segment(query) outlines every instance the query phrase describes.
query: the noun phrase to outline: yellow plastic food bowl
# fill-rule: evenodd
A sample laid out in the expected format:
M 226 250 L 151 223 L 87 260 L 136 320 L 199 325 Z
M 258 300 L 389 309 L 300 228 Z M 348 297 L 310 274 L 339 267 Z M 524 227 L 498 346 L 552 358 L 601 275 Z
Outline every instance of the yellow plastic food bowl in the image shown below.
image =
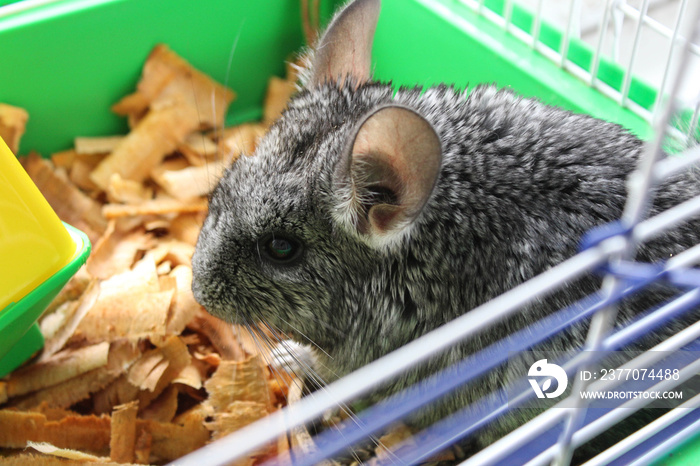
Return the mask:
M 0 137 L 0 378 L 12 371 L 43 347 L 43 338 L 36 322 L 51 301 L 86 260 L 90 250 L 89 240 L 84 233 L 60 221 L 55 213 L 2 139 Z

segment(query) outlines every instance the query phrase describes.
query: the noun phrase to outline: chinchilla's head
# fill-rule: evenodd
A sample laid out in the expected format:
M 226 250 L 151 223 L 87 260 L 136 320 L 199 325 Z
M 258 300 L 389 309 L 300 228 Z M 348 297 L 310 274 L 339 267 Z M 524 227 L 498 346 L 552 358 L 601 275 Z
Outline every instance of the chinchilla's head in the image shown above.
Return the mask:
M 239 323 L 260 321 L 302 339 L 308 338 L 332 354 L 338 342 L 357 334 L 359 326 L 367 326 L 403 298 L 400 283 L 403 272 L 396 268 L 394 256 L 402 253 L 438 178 L 442 155 L 439 138 L 429 123 L 415 111 L 392 103 L 392 88 L 371 81 L 370 56 L 373 36 L 379 12 L 379 0 L 358 0 L 350 4 L 336 16 L 311 57 L 305 85 L 258 146 L 253 157 L 241 157 L 226 173 L 211 196 L 209 213 L 201 232 L 193 260 L 195 298 L 211 313 L 223 319 Z

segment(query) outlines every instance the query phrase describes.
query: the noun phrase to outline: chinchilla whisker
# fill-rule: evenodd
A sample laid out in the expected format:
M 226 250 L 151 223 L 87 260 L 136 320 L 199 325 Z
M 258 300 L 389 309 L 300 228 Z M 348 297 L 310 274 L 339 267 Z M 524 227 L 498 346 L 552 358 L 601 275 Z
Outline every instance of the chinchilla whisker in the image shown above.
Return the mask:
M 255 323 L 246 323 L 246 327 L 257 349 L 260 356 L 263 360 L 266 365 L 271 366 L 273 365 L 273 361 L 269 357 L 270 351 L 271 353 L 272 346 L 267 340 L 267 336 L 258 329 Z
M 273 361 L 269 360 L 266 352 L 263 347 L 264 343 L 258 340 L 266 338 L 260 332 L 252 329 L 250 322 L 245 322 L 244 325 L 249 333 L 252 340 L 258 351 L 258 353 L 263 360 L 264 363 L 269 367 L 273 367 Z M 270 348 L 269 343 L 265 348 Z
M 289 391 L 290 386 L 287 381 L 287 377 L 282 376 L 279 370 L 274 367 L 267 359 L 263 350 L 262 352 L 261 342 L 258 341 L 257 337 L 250 327 L 247 321 L 244 325 L 246 329 L 251 337 L 264 363 L 270 368 L 272 376 L 280 383 L 285 386 L 286 386 Z M 240 329 L 237 325 L 235 328 L 239 341 L 241 338 L 240 333 Z M 284 394 L 286 402 L 288 402 L 288 400 Z
M 315 370 L 313 366 L 304 361 L 303 358 L 299 357 L 293 349 L 288 344 L 285 338 L 282 337 L 280 332 L 269 323 L 264 321 L 259 322 L 266 327 L 274 337 L 278 344 L 282 346 L 300 367 L 310 375 L 313 375 L 315 380 L 319 387 L 325 386 L 327 384 L 323 379 Z
M 313 382 L 320 390 L 325 390 L 326 383 L 314 369 L 295 353 L 295 351 L 289 346 L 288 342 L 280 338 L 280 333 L 272 324 L 262 321 L 258 323 L 265 326 L 270 332 L 275 340 L 285 349 L 298 365 L 304 365 L 303 369 L 307 374 L 308 376 L 313 377 Z M 359 425 L 358 418 L 350 408 L 344 403 L 339 403 L 338 407 L 348 418 L 352 419 L 355 424 Z M 368 439 L 376 446 L 380 446 L 385 447 L 386 450 L 389 451 L 377 437 L 371 435 Z M 360 458 L 353 453 L 358 462 L 363 462 Z M 333 424 L 334 430 L 339 428 Z M 257 323 L 255 327 L 259 328 Z
M 276 336 L 274 331 L 272 331 L 274 338 L 278 339 L 278 344 L 282 346 L 294 360 L 299 369 L 303 372 L 302 377 L 299 376 L 294 368 L 287 366 L 294 374 L 294 375 L 303 380 L 308 380 L 318 387 L 322 387 L 326 384 L 321 377 L 316 373 L 310 365 L 302 361 L 288 346 L 284 344 L 283 340 L 279 340 Z M 256 323 L 255 325 L 260 333 L 265 334 Z M 270 345 L 270 349 L 272 350 L 274 346 Z M 267 325 L 263 322 L 260 322 L 264 325 Z
M 264 362 L 269 368 L 272 374 L 278 382 L 285 386 L 289 390 L 291 387 L 288 381 L 288 377 L 285 377 L 282 373 L 283 369 L 277 367 L 274 360 L 270 359 L 269 355 L 272 354 L 273 346 L 265 334 L 256 327 L 256 330 L 248 329 L 255 344 Z M 295 370 L 291 370 L 294 376 L 294 383 L 298 384 L 302 384 L 305 379 L 305 374 L 298 374 Z M 285 394 L 285 402 L 289 403 L 289 400 Z M 263 351 L 263 347 L 267 349 L 267 351 Z
M 310 338 L 302 332 L 300 331 L 293 325 L 280 316 L 279 318 L 294 331 L 304 338 L 311 344 L 325 355 L 330 359 L 334 358 L 331 356 L 317 344 Z
M 272 354 L 274 350 L 274 346 L 267 336 L 259 327 L 256 323 L 251 324 L 256 330 L 249 329 L 258 349 L 265 362 L 274 374 L 279 382 L 280 378 L 289 389 L 289 385 L 284 381 L 285 377 L 281 373 L 282 369 L 277 367 L 277 365 L 274 360 L 269 359 L 265 354 Z M 300 380 L 303 380 L 309 375 L 305 373 L 299 374 L 293 368 L 289 368 L 295 377 Z M 268 351 L 262 351 L 262 344 Z M 258 338 L 262 340 L 262 342 L 258 341 Z M 303 371 L 303 367 L 299 366 Z
M 292 348 L 288 345 L 284 339 L 280 338 L 280 333 L 267 322 L 261 321 L 260 324 L 264 325 L 271 333 L 279 346 L 282 346 L 293 359 L 299 369 L 303 370 L 305 376 L 312 379 L 311 381 L 317 388 L 321 388 L 326 385 L 326 384 L 322 377 L 315 371 L 311 365 L 303 361 L 303 358 L 299 357 Z M 288 368 L 291 370 L 297 375 L 293 368 Z
M 331 374 L 337 378 L 339 378 L 339 376 L 333 369 L 329 367 L 320 360 L 316 360 L 316 363 L 319 364 Z M 303 334 L 301 336 L 305 337 L 314 347 L 320 351 L 329 358 L 333 359 L 328 353 L 321 348 L 314 342 Z M 280 332 L 275 329 L 269 328 L 270 324 L 266 322 L 266 324 L 270 330 L 274 332 L 276 331 L 279 336 L 283 332 Z M 280 317 L 281 321 L 282 320 L 294 330 L 296 330 L 293 325 L 292 325 Z
M 216 91 L 217 90 L 213 89 L 210 96 L 211 100 L 212 108 L 212 116 L 211 114 L 212 121 L 216 122 L 217 121 L 216 116 Z M 214 125 L 213 131 L 216 136 L 217 125 Z
M 227 63 L 226 68 L 223 84 L 226 87 L 228 87 L 231 75 L 232 64 L 234 56 L 245 20 L 243 19 L 239 27 L 230 50 Z M 220 128 L 214 128 L 214 139 L 218 139 L 221 135 L 225 126 L 225 121 Z M 223 163 L 226 158 L 221 154 L 220 149 L 217 153 L 219 160 Z M 215 96 L 211 96 L 214 100 L 212 108 L 215 108 Z M 216 180 L 212 180 L 215 185 L 218 181 Z M 217 129 L 219 130 L 219 134 L 217 134 Z M 212 179 L 209 176 L 208 179 Z
M 326 383 L 320 375 L 314 370 L 313 366 L 306 362 L 290 347 L 285 339 L 280 338 L 279 333 L 266 322 L 260 322 L 268 328 L 277 342 L 277 346 L 282 346 L 293 359 L 297 366 L 305 372 L 305 375 L 313 377 L 314 384 L 315 384 L 319 387 L 325 386 Z
M 263 350 L 266 348 L 270 350 L 271 346 L 270 343 L 266 341 L 266 335 L 262 334 L 256 329 L 252 329 L 251 326 L 255 327 L 255 324 L 250 322 L 246 321 L 244 325 L 254 344 L 258 351 L 258 353 L 263 360 L 263 362 L 269 366 L 272 361 L 269 361 L 267 356 L 268 352 Z
M 245 17 L 241 22 L 240 27 L 239 25 L 238 31 L 231 47 L 228 59 L 224 80 L 224 86 L 228 87 L 230 78 L 230 73 L 232 66 L 233 59 L 237 46 L 243 26 L 245 22 Z
M 249 334 L 261 357 L 267 365 L 269 362 L 266 358 L 264 350 L 263 351 L 255 331 L 251 328 L 251 324 L 246 320 L 243 324 L 244 328 L 245 327 Z

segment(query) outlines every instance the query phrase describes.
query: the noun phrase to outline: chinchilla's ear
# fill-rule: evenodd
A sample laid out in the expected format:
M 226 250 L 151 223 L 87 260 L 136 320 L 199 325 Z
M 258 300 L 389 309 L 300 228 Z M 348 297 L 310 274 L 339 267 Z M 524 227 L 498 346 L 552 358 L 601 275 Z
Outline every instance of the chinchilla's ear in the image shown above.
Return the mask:
M 345 150 L 334 174 L 334 191 L 338 201 L 335 212 L 336 219 L 374 245 L 386 244 L 400 236 L 410 227 L 430 197 L 439 174 L 442 160 L 442 150 L 440 140 L 430 123 L 415 111 L 401 106 L 389 105 L 377 108 L 362 119 L 348 139 Z
M 341 12 L 336 15 L 319 41 L 311 62 L 311 76 L 308 84 L 315 86 L 328 82 L 335 81 L 342 85 L 347 77 L 351 77 L 357 85 L 367 81 L 371 78 L 371 53 L 373 40 L 380 9 L 380 0 L 355 0 L 348 4 Z

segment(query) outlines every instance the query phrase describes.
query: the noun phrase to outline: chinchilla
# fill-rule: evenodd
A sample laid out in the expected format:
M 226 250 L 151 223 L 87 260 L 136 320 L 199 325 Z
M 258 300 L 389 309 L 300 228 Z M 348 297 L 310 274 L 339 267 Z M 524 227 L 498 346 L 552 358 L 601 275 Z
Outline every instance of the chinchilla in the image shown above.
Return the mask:
M 272 125 L 251 157 L 242 157 L 229 168 L 211 195 L 208 213 L 193 256 L 194 297 L 213 315 L 234 323 L 263 322 L 263 326 L 313 346 L 315 366 L 307 369 L 321 382 L 330 382 L 376 359 L 573 256 L 585 231 L 620 217 L 627 196 L 626 179 L 635 167 L 644 143 L 618 125 L 560 109 L 488 84 L 461 91 L 451 85 L 393 90 L 392 85 L 372 80 L 370 56 L 381 1 L 355 0 L 339 12 L 307 59 L 300 90 L 278 121 Z M 520 311 L 517 315 L 467 340 L 375 392 L 370 399 L 381 398 L 508 335 L 556 309 L 599 288 L 600 280 L 590 275 Z M 426 410 L 413 421 L 421 426 L 500 388 L 508 374 L 495 372 L 440 405 Z M 698 242 L 698 223 L 684 226 L 639 249 L 638 258 L 646 260 L 669 257 Z M 658 189 L 652 211 L 665 209 L 698 193 L 697 184 L 691 177 L 678 176 Z M 584 343 L 586 324 L 539 348 L 568 352 Z M 486 444 L 514 425 L 504 421 L 479 437 L 477 443 Z M 620 322 L 630 318 L 640 306 L 627 305 L 620 308 Z

